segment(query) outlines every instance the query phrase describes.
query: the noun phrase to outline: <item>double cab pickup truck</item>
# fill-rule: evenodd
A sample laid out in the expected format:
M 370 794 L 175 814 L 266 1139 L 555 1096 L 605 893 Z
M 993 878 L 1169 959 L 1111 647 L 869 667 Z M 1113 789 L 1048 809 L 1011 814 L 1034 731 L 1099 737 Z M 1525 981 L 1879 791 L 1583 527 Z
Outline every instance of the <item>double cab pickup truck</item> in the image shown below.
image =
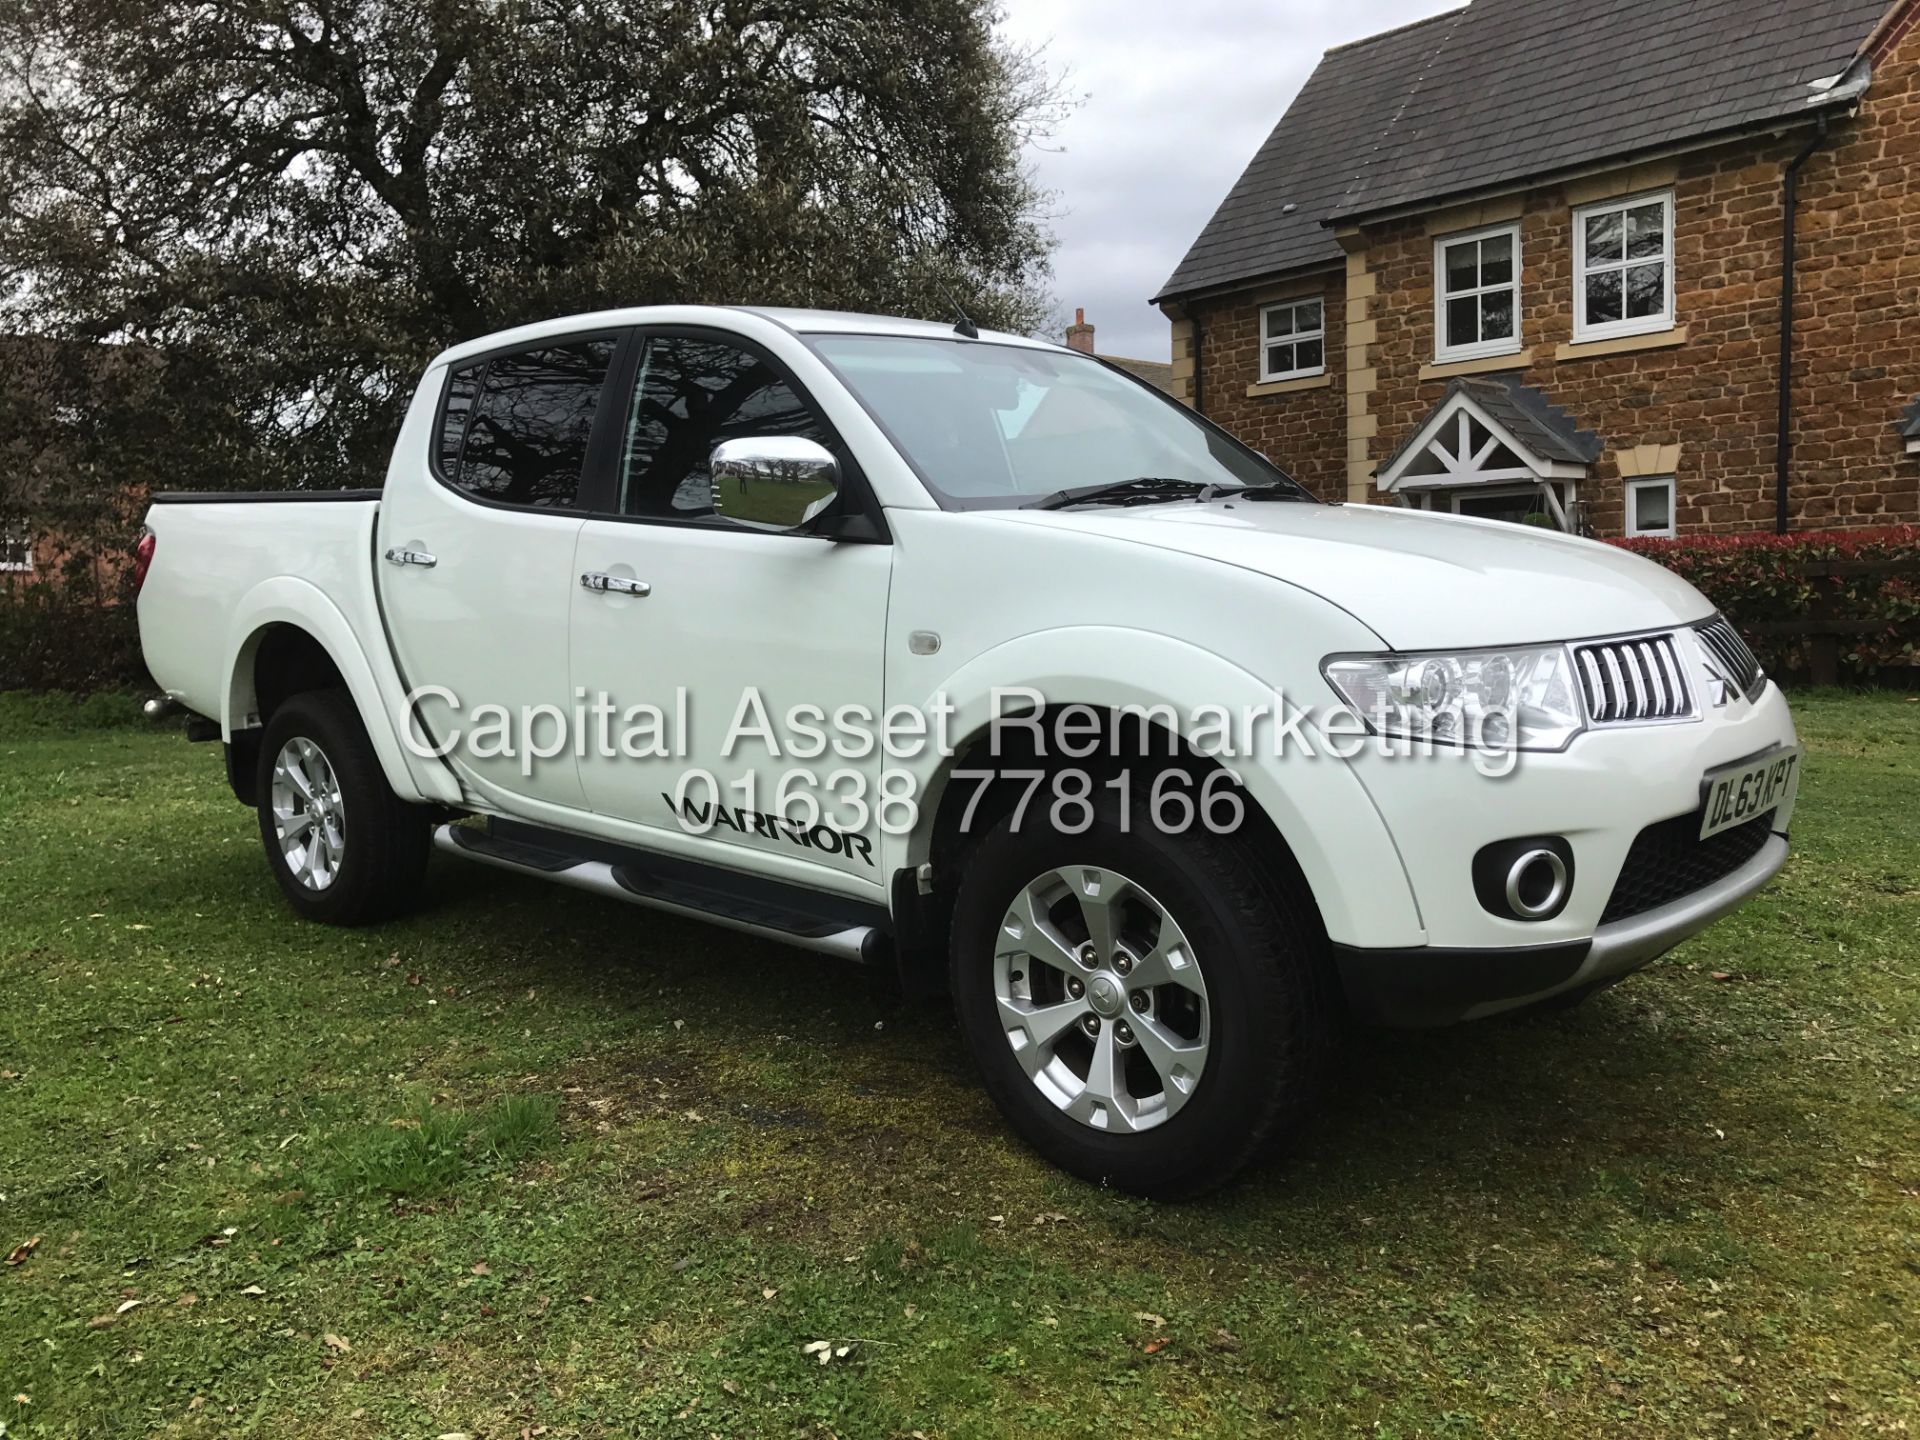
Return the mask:
M 223 739 L 232 792 L 255 810 L 269 866 L 295 913 L 346 926 L 393 916 L 416 896 L 432 852 L 897 971 L 914 992 L 948 991 L 985 1085 L 1020 1136 L 1072 1173 L 1143 1193 L 1177 1197 L 1223 1181 L 1314 1103 L 1316 1079 L 1345 1024 L 1430 1025 L 1576 1001 L 1644 966 L 1755 894 L 1784 864 L 1801 758 L 1787 704 L 1735 630 L 1698 591 L 1647 559 L 1557 532 L 1394 507 L 1320 503 L 1267 460 L 1180 404 L 1093 357 L 971 325 L 774 309 L 670 306 L 568 317 L 457 346 L 427 367 L 378 491 L 156 495 L 137 553 L 139 625 L 150 671 L 202 737 Z

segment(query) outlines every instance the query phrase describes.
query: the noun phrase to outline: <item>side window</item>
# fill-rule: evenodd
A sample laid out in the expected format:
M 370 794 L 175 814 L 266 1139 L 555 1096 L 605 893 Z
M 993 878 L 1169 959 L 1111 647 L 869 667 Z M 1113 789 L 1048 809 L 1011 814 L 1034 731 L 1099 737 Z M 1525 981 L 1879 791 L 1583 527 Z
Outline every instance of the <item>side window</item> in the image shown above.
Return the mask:
M 597 407 L 615 349 L 614 339 L 596 337 L 493 358 L 483 366 L 457 372 L 450 383 L 440 439 L 442 471 L 461 491 L 498 503 L 544 508 L 574 505 Z
M 629 411 L 620 477 L 619 514 L 638 516 L 692 518 L 716 513 L 709 459 L 716 444 L 740 437 L 798 436 L 831 446 L 829 429 L 765 360 L 728 342 L 665 336 L 647 341 Z
M 438 457 L 440 473 L 448 479 L 457 481 L 460 470 L 461 451 L 466 439 L 467 427 L 485 370 L 485 362 L 480 362 L 455 371 L 449 380 L 442 412 Z

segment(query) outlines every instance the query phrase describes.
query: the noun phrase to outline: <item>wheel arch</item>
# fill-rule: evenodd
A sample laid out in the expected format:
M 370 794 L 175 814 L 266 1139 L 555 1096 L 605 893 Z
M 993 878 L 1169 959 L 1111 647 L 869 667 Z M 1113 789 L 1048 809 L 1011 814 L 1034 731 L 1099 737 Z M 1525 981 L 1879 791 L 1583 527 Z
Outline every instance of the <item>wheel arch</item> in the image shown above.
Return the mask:
M 231 756 L 244 752 L 277 707 L 293 694 L 340 685 L 350 693 L 392 791 L 406 800 L 457 800 L 458 794 L 427 793 L 415 771 L 436 762 L 420 761 L 412 764 L 373 667 L 347 619 L 329 597 L 310 583 L 291 577 L 277 577 L 256 587 L 237 609 L 238 618 L 231 629 L 221 723 Z
M 1104 766 L 1110 774 L 1166 753 L 1124 743 L 1127 734 L 1171 748 L 1173 760 L 1196 778 L 1218 769 L 1238 781 L 1250 815 L 1276 856 L 1295 867 L 1330 939 L 1353 945 L 1421 944 L 1424 931 L 1412 888 L 1387 825 L 1351 767 L 1328 753 L 1325 738 L 1308 723 L 1297 728 L 1312 754 L 1294 751 L 1277 758 L 1257 745 L 1228 754 L 1208 753 L 1195 705 L 1219 706 L 1234 715 L 1261 705 L 1292 715 L 1298 708 L 1274 689 L 1220 656 L 1166 636 L 1111 627 L 1076 627 L 1034 634 L 985 653 L 953 674 L 921 707 L 947 716 L 943 740 L 914 772 L 918 813 L 911 834 L 889 838 L 895 905 L 917 904 L 920 914 L 902 921 L 902 930 L 929 940 L 945 934 L 940 891 L 952 892 L 950 868 L 964 847 L 954 843 L 957 818 L 970 788 L 962 772 L 979 768 L 995 722 L 1026 694 L 1038 698 L 1040 717 L 1076 705 L 1123 722 L 1103 730 L 1103 738 L 1123 737 L 1084 760 L 1058 757 L 1054 768 Z M 920 867 L 931 866 L 932 896 L 921 895 Z M 910 947 L 902 945 L 902 967 L 911 966 Z

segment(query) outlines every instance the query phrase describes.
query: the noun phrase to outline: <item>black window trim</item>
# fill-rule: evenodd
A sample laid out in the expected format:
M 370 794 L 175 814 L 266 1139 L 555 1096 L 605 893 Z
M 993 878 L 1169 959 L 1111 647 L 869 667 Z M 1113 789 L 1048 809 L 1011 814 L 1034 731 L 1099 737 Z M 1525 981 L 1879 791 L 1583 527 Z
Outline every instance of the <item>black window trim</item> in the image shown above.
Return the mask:
M 785 362 L 755 338 L 720 327 L 678 323 L 664 323 L 633 327 L 609 377 L 618 383 L 610 405 L 603 401 L 612 432 L 604 449 L 597 423 L 577 511 L 586 519 L 630 524 L 698 528 L 743 535 L 776 538 L 827 539 L 842 543 L 892 543 L 882 508 L 854 454 L 812 393 Z M 727 343 L 757 358 L 768 366 L 820 422 L 839 465 L 841 502 L 832 512 L 803 527 L 783 531 L 754 529 L 719 515 L 676 516 L 623 514 L 618 511 L 619 468 L 623 458 L 627 413 L 647 342 L 656 337 Z M 836 518 L 849 526 L 844 534 L 813 528 L 819 520 Z
M 614 388 L 634 346 L 634 328 L 615 326 L 553 335 L 530 341 L 499 345 L 449 364 L 435 406 L 428 466 L 429 473 L 444 488 L 463 501 L 484 508 L 511 512 L 579 517 L 606 440 L 603 433 L 610 425 L 616 444 L 622 422 L 608 419 L 609 401 L 621 392 Z M 477 366 L 480 371 L 479 383 L 462 430 L 459 454 L 463 459 L 468 436 L 493 361 L 504 356 L 529 354 L 552 348 L 602 339 L 614 341 L 614 349 L 595 410 L 595 416 L 572 506 L 539 506 L 491 499 L 472 493 L 446 474 L 441 464 L 445 419 L 455 376 Z

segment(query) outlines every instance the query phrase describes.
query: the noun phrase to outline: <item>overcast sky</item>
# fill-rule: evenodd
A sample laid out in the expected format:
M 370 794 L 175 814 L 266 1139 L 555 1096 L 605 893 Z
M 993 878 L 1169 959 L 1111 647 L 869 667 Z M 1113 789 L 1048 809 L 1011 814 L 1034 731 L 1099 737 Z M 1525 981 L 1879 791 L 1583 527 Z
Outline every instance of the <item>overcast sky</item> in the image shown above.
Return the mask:
M 1032 156 L 1041 184 L 1054 193 L 1055 298 L 1067 317 L 1084 306 L 1101 353 L 1152 359 L 1169 357 L 1169 328 L 1164 316 L 1147 304 L 1299 90 L 1324 49 L 1456 7 L 1461 0 L 1028 0 L 1007 0 L 1006 34 L 1019 43 L 1044 42 L 1047 68 L 1067 72 L 1067 88 L 1081 103 L 1050 143 Z

